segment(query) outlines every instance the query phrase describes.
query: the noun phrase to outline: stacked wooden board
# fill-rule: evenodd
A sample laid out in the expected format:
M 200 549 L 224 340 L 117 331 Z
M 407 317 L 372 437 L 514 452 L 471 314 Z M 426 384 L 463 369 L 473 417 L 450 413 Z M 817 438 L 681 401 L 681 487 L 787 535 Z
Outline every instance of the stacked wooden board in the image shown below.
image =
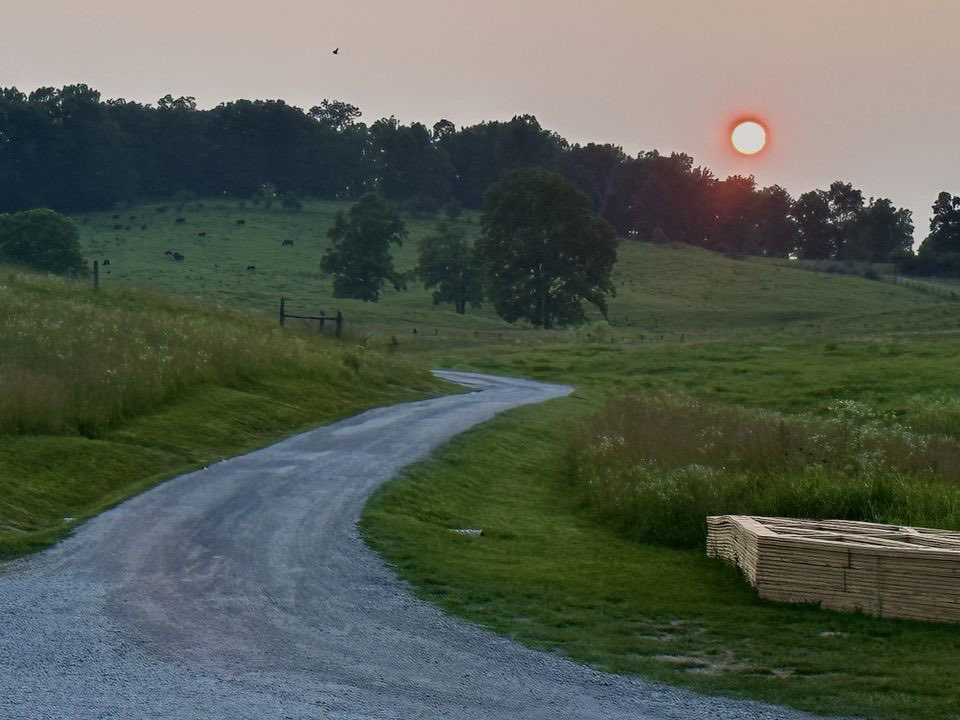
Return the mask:
M 863 612 L 871 615 L 951 622 L 960 622 L 960 533 L 956 532 L 851 521 L 798 519 L 724 515 L 708 517 L 707 553 L 739 567 L 764 599 L 785 602 L 819 603 L 824 608 Z

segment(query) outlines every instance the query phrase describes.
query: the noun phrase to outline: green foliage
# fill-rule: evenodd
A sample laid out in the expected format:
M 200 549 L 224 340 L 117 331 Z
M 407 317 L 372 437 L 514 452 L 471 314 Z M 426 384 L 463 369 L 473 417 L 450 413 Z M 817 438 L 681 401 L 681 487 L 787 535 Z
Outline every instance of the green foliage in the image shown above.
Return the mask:
M 81 253 L 78 228 L 71 220 L 49 209 L 37 209 L 0 216 L 0 261 L 22 265 L 38 270 L 66 275 L 83 273 L 87 267 Z
M 453 303 L 457 314 L 464 315 L 467 303 L 479 308 L 482 300 L 482 290 L 471 246 L 466 240 L 463 230 L 442 222 L 433 234 L 422 239 L 419 246 L 419 256 L 417 272 L 427 289 L 436 288 L 433 293 L 434 304 L 445 303 Z
M 321 268 L 325 273 L 333 275 L 333 297 L 345 297 L 374 302 L 379 301 L 381 289 L 388 279 L 398 291 L 403 285 L 403 280 L 394 268 L 389 251 L 391 244 L 401 245 L 407 231 L 394 205 L 375 194 L 367 193 L 346 214 L 338 213 L 333 226 L 327 234 L 333 242 L 321 261 Z
M 438 385 L 423 368 L 394 357 L 288 328 L 281 332 L 274 319 L 247 311 L 230 311 L 144 291 L 103 289 L 94 293 L 87 285 L 7 270 L 0 279 L 0 514 L 0 559 L 38 548 L 62 536 L 79 521 L 175 473 L 257 447 L 293 431 L 380 404 L 416 398 L 437 390 Z
M 933 205 L 933 213 L 930 224 L 930 233 L 919 248 L 916 260 L 904 262 L 905 271 L 929 275 L 942 275 L 953 276 L 960 275 L 960 197 L 954 196 L 947 192 L 941 192 Z
M 858 211 L 841 255 L 850 259 L 871 262 L 887 262 L 905 253 L 912 253 L 913 231 L 912 213 L 908 210 L 895 208 L 888 198 L 871 199 L 869 204 Z
M 706 515 L 735 514 L 861 520 L 960 529 L 960 443 L 912 433 L 892 419 L 856 401 L 839 401 L 829 404 L 826 417 L 794 417 L 757 410 L 712 406 L 677 396 L 637 396 L 612 401 L 604 411 L 577 430 L 570 456 L 569 474 L 574 487 L 601 519 L 632 538 L 674 547 L 703 547 L 706 535 Z
M 476 246 L 486 291 L 499 315 L 511 323 L 522 318 L 547 329 L 584 320 L 583 301 L 590 302 L 606 315 L 606 296 L 615 292 L 610 277 L 616 258 L 616 239 L 612 226 L 594 215 L 590 200 L 560 176 L 539 170 L 512 171 L 488 191 L 482 223 L 482 235 Z

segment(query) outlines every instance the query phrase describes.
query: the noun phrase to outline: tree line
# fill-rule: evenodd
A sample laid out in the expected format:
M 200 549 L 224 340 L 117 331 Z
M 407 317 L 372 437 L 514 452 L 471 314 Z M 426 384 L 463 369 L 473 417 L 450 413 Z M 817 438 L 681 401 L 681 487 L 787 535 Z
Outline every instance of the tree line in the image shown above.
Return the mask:
M 908 272 L 960 274 L 960 199 L 945 193 L 936 200 L 930 235 L 917 256 L 912 253 L 912 214 L 886 198 L 864 198 L 861 191 L 840 180 L 795 198 L 780 186 L 758 187 L 752 175 L 720 179 L 683 152 L 663 155 L 654 150 L 629 156 L 614 144 L 573 144 L 541 126 L 531 114 L 459 128 L 444 118 L 428 127 L 420 123 L 402 124 L 392 117 L 365 124 L 356 105 L 327 99 L 306 111 L 277 100 L 238 100 L 200 111 L 194 98 L 165 96 L 154 105 L 102 98 L 95 89 L 81 84 L 24 93 L 15 88 L 0 88 L 0 213 L 47 206 L 67 213 L 104 209 L 121 202 L 186 194 L 251 198 L 271 186 L 293 206 L 304 196 L 355 200 L 373 191 L 409 210 L 428 213 L 444 208 L 453 215 L 461 208 L 481 209 L 486 190 L 512 170 L 532 167 L 559 174 L 587 195 L 595 213 L 611 224 L 620 235 L 646 241 L 684 243 L 733 254 L 899 263 Z

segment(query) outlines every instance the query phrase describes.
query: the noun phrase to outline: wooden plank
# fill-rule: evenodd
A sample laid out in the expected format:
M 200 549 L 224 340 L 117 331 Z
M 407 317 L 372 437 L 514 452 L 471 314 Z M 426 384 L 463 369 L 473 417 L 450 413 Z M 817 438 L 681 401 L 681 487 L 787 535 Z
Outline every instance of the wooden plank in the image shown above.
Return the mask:
M 878 616 L 960 622 L 960 533 L 956 532 L 839 520 L 811 520 L 741 516 L 713 516 L 708 518 L 707 553 L 740 568 L 764 599 L 789 602 L 813 602 L 830 609 L 857 610 Z

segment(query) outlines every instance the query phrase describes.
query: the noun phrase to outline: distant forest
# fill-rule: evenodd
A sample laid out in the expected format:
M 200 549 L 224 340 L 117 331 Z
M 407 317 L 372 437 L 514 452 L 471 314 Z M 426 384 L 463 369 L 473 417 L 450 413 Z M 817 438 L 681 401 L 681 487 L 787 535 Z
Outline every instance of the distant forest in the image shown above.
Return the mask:
M 960 201 L 945 192 L 936 201 L 944 212 L 931 223 L 930 252 L 912 255 L 912 214 L 883 198 L 865 200 L 860 190 L 840 181 L 794 198 L 777 184 L 759 189 L 753 177 L 733 176 L 721 180 L 683 153 L 642 152 L 633 158 L 612 144 L 571 144 L 527 115 L 460 128 L 442 118 L 429 128 L 419 122 L 404 126 L 391 116 L 365 125 L 358 108 L 346 102 L 326 100 L 306 111 L 277 100 L 228 102 L 210 110 L 198 110 L 194 98 L 165 96 L 155 106 L 115 99 L 103 101 L 98 91 L 81 84 L 59 88 L 43 87 L 27 95 L 14 88 L 0 89 L 0 213 L 47 206 L 62 212 L 101 210 L 128 201 L 179 196 L 255 198 L 267 189 L 295 205 L 302 196 L 351 200 L 373 190 L 415 212 L 482 208 L 486 190 L 509 170 L 534 166 L 561 174 L 590 198 L 597 213 L 611 223 L 621 235 L 646 241 L 685 243 L 727 253 L 878 262 L 895 261 L 915 272 L 960 271 Z

